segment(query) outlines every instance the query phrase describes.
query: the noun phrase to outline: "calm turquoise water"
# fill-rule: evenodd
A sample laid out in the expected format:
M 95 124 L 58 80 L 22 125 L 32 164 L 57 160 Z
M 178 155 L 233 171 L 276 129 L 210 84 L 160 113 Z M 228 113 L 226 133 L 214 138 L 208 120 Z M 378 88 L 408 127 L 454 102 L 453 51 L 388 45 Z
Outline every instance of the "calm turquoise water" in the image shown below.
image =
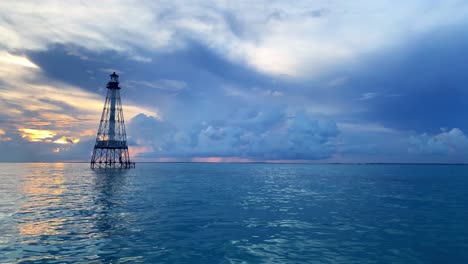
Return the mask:
M 264 263 L 468 263 L 468 166 L 328 165 L 227 164 L 137 164 L 137 168 L 126 171 L 91 171 L 86 164 L 0 164 L 0 263 Z

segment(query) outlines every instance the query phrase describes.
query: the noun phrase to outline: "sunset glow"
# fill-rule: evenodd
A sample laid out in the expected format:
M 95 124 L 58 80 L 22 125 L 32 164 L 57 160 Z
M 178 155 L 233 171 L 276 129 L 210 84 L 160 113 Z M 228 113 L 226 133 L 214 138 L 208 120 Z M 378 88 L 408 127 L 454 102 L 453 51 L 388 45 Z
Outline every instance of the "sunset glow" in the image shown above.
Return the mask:
M 40 141 L 44 141 L 44 140 L 53 138 L 56 134 L 55 132 L 48 130 L 29 129 L 23 128 L 25 129 L 19 129 L 19 131 L 23 133 L 22 136 L 24 138 L 28 139 L 28 140 L 33 142 Z

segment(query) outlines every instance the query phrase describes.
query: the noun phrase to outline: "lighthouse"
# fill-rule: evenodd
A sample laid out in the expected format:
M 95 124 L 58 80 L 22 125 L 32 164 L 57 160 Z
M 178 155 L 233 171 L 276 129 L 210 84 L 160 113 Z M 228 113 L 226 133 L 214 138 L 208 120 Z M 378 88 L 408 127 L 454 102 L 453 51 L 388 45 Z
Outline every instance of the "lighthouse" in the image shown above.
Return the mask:
M 125 128 L 123 112 L 120 96 L 119 76 L 114 71 L 110 76 L 110 80 L 107 85 L 107 94 L 98 130 L 91 161 L 91 168 L 102 168 L 106 169 L 115 168 L 126 169 L 135 167 L 135 163 L 130 161 Z

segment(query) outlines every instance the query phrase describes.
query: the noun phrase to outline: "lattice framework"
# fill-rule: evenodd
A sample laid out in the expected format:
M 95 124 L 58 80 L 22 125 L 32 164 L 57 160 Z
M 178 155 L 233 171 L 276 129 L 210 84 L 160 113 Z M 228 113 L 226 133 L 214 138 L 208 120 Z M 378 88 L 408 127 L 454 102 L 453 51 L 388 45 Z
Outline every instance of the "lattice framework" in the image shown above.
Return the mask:
M 118 78 L 118 75 L 114 73 L 110 75 L 111 79 L 107 85 L 107 94 L 99 126 L 95 144 L 91 161 L 91 168 L 135 168 L 135 163 L 130 161 L 126 136 L 123 112 L 120 96 L 120 90 Z

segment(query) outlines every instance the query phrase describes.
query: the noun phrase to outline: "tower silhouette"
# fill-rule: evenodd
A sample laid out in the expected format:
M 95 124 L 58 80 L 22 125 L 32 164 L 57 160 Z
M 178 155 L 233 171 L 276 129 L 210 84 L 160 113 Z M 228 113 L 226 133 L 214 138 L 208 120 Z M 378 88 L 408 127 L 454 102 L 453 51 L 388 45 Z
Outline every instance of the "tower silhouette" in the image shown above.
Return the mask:
M 107 85 L 107 94 L 101 118 L 96 140 L 91 161 L 91 168 L 135 168 L 135 163 L 130 161 L 127 143 L 124 119 L 120 96 L 120 91 L 118 75 L 115 72 L 110 75 L 110 80 Z

